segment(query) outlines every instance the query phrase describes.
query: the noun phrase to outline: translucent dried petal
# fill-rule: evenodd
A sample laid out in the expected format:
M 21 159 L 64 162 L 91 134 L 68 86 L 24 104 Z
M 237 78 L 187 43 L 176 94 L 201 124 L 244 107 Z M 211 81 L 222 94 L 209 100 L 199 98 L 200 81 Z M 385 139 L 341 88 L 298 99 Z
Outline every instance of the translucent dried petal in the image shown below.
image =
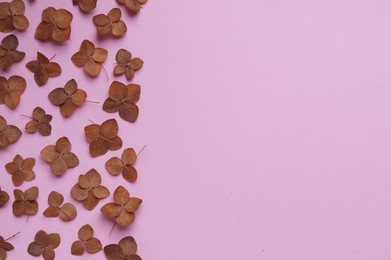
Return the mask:
M 132 254 L 136 254 L 137 250 L 137 244 L 135 240 L 132 236 L 127 236 L 120 240 L 118 244 L 121 248 L 123 252 L 123 254 L 128 256 Z
M 98 205 L 99 201 L 99 199 L 94 196 L 93 192 L 89 192 L 87 198 L 83 201 L 83 205 L 86 209 L 91 211 L 92 210 Z
M 119 205 L 124 205 L 129 201 L 130 195 L 127 189 L 126 190 L 123 186 L 118 186 L 114 192 L 114 201 Z
M 74 205 L 70 203 L 64 203 L 59 210 L 59 217 L 64 221 L 70 221 L 77 217 L 77 211 Z
M 96 238 L 92 238 L 86 242 L 86 251 L 89 253 L 93 254 L 98 252 L 102 250 L 102 243 Z
M 85 246 L 84 242 L 80 241 L 77 241 L 73 242 L 73 243 L 71 247 L 71 254 L 74 255 L 79 255 L 77 256 L 83 255 L 85 250 Z
M 79 186 L 79 184 L 75 184 L 72 188 L 71 190 L 71 194 L 73 198 L 79 201 L 83 201 L 87 198 L 89 193 L 88 189 L 84 189 Z
M 101 212 L 106 216 L 110 218 L 114 218 L 118 216 L 120 214 L 122 207 L 115 203 L 107 203 L 101 208 Z
M 119 175 L 122 171 L 124 167 L 122 161 L 117 157 L 112 157 L 106 162 L 105 167 L 108 172 L 113 175 Z
M 53 191 L 49 194 L 48 199 L 48 204 L 51 206 L 56 207 L 60 207 L 64 201 L 64 199 L 63 195 L 55 191 Z
M 78 236 L 80 240 L 88 240 L 92 238 L 94 233 L 94 231 L 90 225 L 86 224 L 80 228 L 78 232 Z
M 110 195 L 110 191 L 105 187 L 104 186 L 100 186 L 98 187 L 93 189 L 92 192 L 95 197 L 99 199 L 103 199 L 109 196 Z

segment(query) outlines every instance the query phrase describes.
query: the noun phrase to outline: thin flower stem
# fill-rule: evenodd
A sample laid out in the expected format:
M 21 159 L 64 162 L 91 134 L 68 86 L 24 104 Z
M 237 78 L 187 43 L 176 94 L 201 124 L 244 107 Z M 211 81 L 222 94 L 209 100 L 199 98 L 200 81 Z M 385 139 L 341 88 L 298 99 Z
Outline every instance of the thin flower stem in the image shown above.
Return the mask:
M 94 101 L 86 100 L 86 102 L 98 104 L 100 104 L 100 102 Z
M 87 120 L 93 124 L 96 124 L 91 120 L 89 119 Z
M 26 117 L 32 119 L 33 119 L 33 117 L 26 115 L 21 115 L 19 116 Z
M 50 61 L 56 57 L 56 54 L 55 54 L 48 60 Z
M 15 234 L 11 236 L 4 240 L 5 241 L 11 240 L 10 239 L 15 237 L 22 232 L 19 232 L 21 231 L 18 232 Z
M 28 214 L 26 221 L 27 224 L 29 220 L 29 218 L 30 216 Z
M 137 155 L 137 158 L 147 146 L 148 145 L 144 145 L 143 147 Z
M 109 77 L 107 71 L 103 65 L 102 66 L 102 67 L 106 75 L 107 81 L 109 81 Z
M 109 234 L 110 237 L 116 225 L 116 222 L 114 222 L 114 223 Z

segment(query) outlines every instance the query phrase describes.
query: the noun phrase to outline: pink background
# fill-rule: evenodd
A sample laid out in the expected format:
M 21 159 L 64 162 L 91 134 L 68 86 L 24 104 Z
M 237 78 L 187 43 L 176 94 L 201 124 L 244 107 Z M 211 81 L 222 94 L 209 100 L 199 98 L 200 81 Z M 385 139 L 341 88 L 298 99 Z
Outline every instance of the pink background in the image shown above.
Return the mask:
M 23 129 L 28 120 L 19 115 L 29 113 L 38 104 L 54 116 L 52 136 L 48 137 L 24 134 L 18 143 L 0 152 L 1 186 L 12 195 L 11 201 L 0 212 L 0 235 L 7 237 L 19 231 L 23 232 L 11 241 L 17 248 L 8 254 L 10 259 L 29 259 L 26 249 L 39 229 L 61 233 L 62 243 L 56 251 L 59 259 L 103 259 L 103 253 L 78 257 L 70 256 L 70 245 L 77 237 L 77 229 L 89 222 L 105 246 L 127 235 L 133 235 L 138 242 L 140 255 L 145 259 L 183 260 L 218 259 L 313 260 L 387 260 L 391 259 L 391 44 L 391 2 L 384 0 L 302 0 L 290 1 L 242 0 L 188 1 L 178 0 L 150 1 L 137 17 L 123 13 L 128 29 L 126 36 L 118 40 L 108 39 L 98 41 L 91 21 L 93 14 L 106 13 L 117 3 L 113 0 L 100 0 L 97 9 L 88 15 L 82 15 L 68 0 L 26 3 L 30 26 L 26 33 L 17 33 L 20 40 L 19 49 L 26 51 L 26 58 L 4 75 L 23 74 L 29 83 L 20 105 L 14 112 L 0 105 L 0 112 L 9 122 Z M 116 115 L 103 112 L 100 105 L 86 103 L 72 118 L 64 120 L 47 98 L 48 93 L 73 78 L 88 92 L 88 100 L 103 102 L 107 94 L 116 51 L 120 48 L 127 48 L 145 61 L 143 69 L 136 74 L 134 82 L 141 84 L 140 116 L 136 124 L 125 123 Z M 132 194 L 144 200 L 133 225 L 125 229 L 116 228 L 112 235 L 108 236 L 112 224 L 98 211 L 102 205 L 112 200 L 112 196 L 101 202 L 91 214 L 70 197 L 69 191 L 79 175 L 93 167 L 101 173 L 104 183 L 112 192 L 119 184 L 127 187 Z M 2 167 L 17 154 L 37 158 L 36 181 L 22 184 L 23 191 L 33 185 L 40 186 L 39 215 L 31 217 L 26 225 L 26 217 L 16 218 L 11 213 L 13 187 L 10 176 Z M 66 8 L 74 13 L 71 40 L 61 46 L 32 40 L 42 9 L 49 5 Z M 83 129 L 91 120 L 98 123 L 113 117 L 120 123 L 120 135 L 124 140 L 123 149 L 95 159 L 90 159 Z M 39 150 L 64 135 L 68 136 L 82 163 L 59 178 L 55 178 L 39 156 Z M 85 37 L 110 50 L 105 66 L 109 73 L 109 83 L 103 74 L 92 80 L 69 61 Z M 124 148 L 133 147 L 138 151 L 145 145 L 149 145 L 138 160 L 139 179 L 136 184 L 128 184 L 120 177 L 111 177 L 104 168 L 104 162 L 112 156 L 119 156 Z M 63 66 L 63 73 L 43 87 L 38 88 L 24 65 L 34 58 L 37 49 L 49 57 L 56 54 L 55 60 Z M 58 219 L 47 219 L 41 214 L 47 205 L 47 196 L 52 189 L 64 193 L 66 200 L 76 204 L 80 214 L 73 222 L 65 223 Z M 126 83 L 125 77 L 115 78 Z

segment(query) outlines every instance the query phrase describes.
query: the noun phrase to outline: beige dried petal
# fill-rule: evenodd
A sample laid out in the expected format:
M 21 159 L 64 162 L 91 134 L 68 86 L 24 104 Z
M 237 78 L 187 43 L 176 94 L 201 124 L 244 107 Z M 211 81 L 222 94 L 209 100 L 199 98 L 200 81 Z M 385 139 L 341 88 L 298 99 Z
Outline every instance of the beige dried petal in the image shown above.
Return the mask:
M 77 211 L 74 205 L 70 203 L 64 203 L 59 210 L 59 216 L 62 220 L 67 222 L 73 220 L 77 215 Z

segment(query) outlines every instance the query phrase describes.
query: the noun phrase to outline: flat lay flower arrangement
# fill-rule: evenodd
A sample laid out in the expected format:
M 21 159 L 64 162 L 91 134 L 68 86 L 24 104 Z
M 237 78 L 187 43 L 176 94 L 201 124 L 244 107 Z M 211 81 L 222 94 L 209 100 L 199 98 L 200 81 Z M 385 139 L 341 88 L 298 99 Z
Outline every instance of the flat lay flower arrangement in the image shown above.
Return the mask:
M 32 1 L 13 0 L 0 2 L 0 69 L 3 73 L 0 77 L 0 182 L 0 218 L 6 214 L 11 214 L 26 224 L 13 226 L 15 233 L 5 234 L 0 228 L 0 260 L 14 259 L 13 252 L 23 251 L 33 258 L 40 257 L 46 260 L 55 259 L 65 259 L 97 253 L 96 259 L 141 259 L 135 238 L 132 234 L 131 225 L 138 221 L 137 212 L 145 204 L 132 189 L 140 183 L 136 164 L 141 160 L 140 155 L 146 146 L 131 147 L 133 136 L 129 136 L 129 129 L 136 127 L 136 122 L 142 111 L 137 103 L 141 100 L 142 87 L 137 80 L 137 73 L 144 67 L 144 61 L 132 53 L 131 44 L 115 43 L 130 32 L 132 21 L 142 14 L 146 0 L 117 0 L 110 3 L 111 7 L 103 13 L 96 11 L 103 0 L 67 0 L 72 3 L 65 8 L 55 1 L 46 1 L 39 14 L 30 12 L 28 8 L 34 8 L 40 0 Z M 91 22 L 85 25 L 86 36 L 78 35 L 82 40 L 73 40 L 76 15 Z M 78 137 L 71 136 L 76 130 L 66 131 L 68 121 L 78 125 Z M 28 234 L 35 234 L 29 237 L 30 244 L 14 243 L 18 238 Z M 42 147 L 29 142 L 31 134 L 45 142 Z M 37 42 L 37 48 L 22 48 L 22 41 Z M 90 118 L 83 110 L 88 106 L 95 111 L 98 117 Z M 73 224 L 81 213 L 86 216 L 84 225 Z M 28 147 L 33 153 L 14 150 L 15 145 Z M 40 215 L 46 220 L 37 228 L 34 218 Z M 67 248 L 68 255 L 55 253 L 66 244 Z M 116 231 L 121 232 L 122 238 L 118 240 L 110 237 Z M 104 89 L 105 96 L 94 94 L 96 88 Z M 30 21 L 32 15 L 41 16 L 38 23 Z M 20 107 L 27 102 L 32 109 L 26 110 Z M 79 136 L 83 136 L 84 142 L 74 142 Z M 37 162 L 47 167 L 37 170 Z M 69 226 L 79 231 L 69 234 Z M 39 92 L 32 98 L 25 93 Z M 37 179 L 45 179 L 45 184 L 36 183 Z M 110 48 L 102 48 L 107 42 L 111 43 Z M 9 179 L 12 185 L 5 185 L 5 179 Z M 34 37 L 28 38 L 24 36 L 27 32 Z M 13 160 L 4 160 L 10 156 Z M 118 184 L 113 188 L 112 182 Z

